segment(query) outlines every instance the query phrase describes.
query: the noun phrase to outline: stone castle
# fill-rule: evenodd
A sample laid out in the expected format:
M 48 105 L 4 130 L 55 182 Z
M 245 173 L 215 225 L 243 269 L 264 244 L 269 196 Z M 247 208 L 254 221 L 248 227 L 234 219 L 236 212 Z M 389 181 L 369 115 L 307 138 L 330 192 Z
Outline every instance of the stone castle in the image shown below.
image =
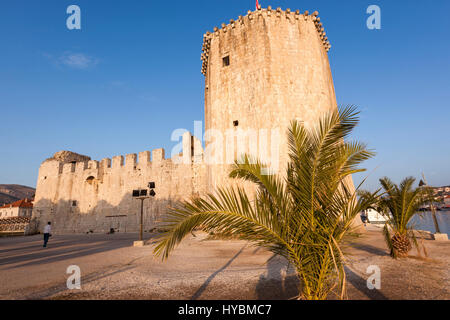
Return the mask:
M 249 153 L 261 158 L 263 149 L 272 151 L 269 157 L 263 159 L 270 163 L 279 163 L 278 170 L 284 172 L 288 156 L 286 132 L 291 120 L 298 119 L 309 125 L 314 124 L 323 112 L 337 108 L 332 77 L 327 53 L 331 47 L 317 12 L 312 13 L 268 8 L 260 8 L 209 32 L 204 35 L 202 53 L 202 72 L 205 78 L 205 149 L 199 140 L 187 131 L 182 138 L 182 153 L 166 158 L 164 149 L 160 149 L 95 161 L 88 157 L 66 151 L 59 152 L 42 163 L 39 170 L 33 214 L 35 230 L 41 230 L 48 221 L 52 221 L 54 233 L 106 232 L 113 228 L 121 232 L 138 231 L 139 225 L 140 203 L 131 197 L 132 189 L 145 188 L 150 180 L 156 183 L 156 197 L 144 202 L 144 229 L 149 230 L 155 227 L 168 208 L 185 199 L 213 191 L 215 187 L 229 185 L 228 170 L 229 163 L 225 161 L 210 161 L 211 152 L 218 156 L 230 154 L 234 160 L 241 153 Z M 259 132 L 257 148 L 249 147 L 249 132 Z M 218 137 L 230 137 L 231 132 L 231 149 L 228 144 L 217 143 Z M 270 136 L 270 143 L 262 142 L 263 135 Z M 248 146 L 236 150 L 236 146 Z M 278 132 L 274 137 L 269 133 Z

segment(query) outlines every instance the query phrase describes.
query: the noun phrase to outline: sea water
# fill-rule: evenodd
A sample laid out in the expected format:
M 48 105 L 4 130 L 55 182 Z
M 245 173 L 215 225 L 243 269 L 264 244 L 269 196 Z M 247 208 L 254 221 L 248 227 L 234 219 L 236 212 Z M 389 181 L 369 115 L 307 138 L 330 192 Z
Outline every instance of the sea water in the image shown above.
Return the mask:
M 414 229 L 419 230 L 429 231 L 433 233 L 436 233 L 435 226 L 433 220 L 432 213 L 427 211 L 425 212 L 418 212 L 411 220 L 409 225 L 414 226 Z M 447 233 L 449 236 L 450 228 L 450 211 L 437 211 L 436 216 L 441 233 Z

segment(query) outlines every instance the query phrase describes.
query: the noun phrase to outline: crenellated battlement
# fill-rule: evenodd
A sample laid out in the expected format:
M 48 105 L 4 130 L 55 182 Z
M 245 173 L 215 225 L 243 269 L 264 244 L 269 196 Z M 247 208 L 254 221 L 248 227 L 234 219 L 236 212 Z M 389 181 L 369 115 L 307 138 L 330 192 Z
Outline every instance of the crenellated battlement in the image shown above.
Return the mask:
M 88 164 L 87 169 L 98 169 L 99 167 L 99 162 L 95 160 L 90 160 L 92 161 L 88 161 Z
M 121 155 L 117 156 L 114 156 L 112 159 L 112 163 L 111 167 L 112 169 L 116 169 L 124 166 L 124 157 Z
M 205 168 L 202 164 L 203 158 L 203 150 L 200 141 L 194 137 L 189 132 L 185 132 L 177 146 L 180 151 L 171 158 L 166 158 L 166 151 L 162 148 L 105 158 L 100 161 L 93 160 L 89 157 L 68 151 L 61 151 L 43 162 L 40 167 L 36 193 L 34 214 L 36 218 L 54 222 L 56 232 L 85 232 L 89 229 L 104 232 L 113 227 L 117 228 L 117 222 L 115 218 L 119 217 L 123 223 L 127 224 L 126 230 L 136 230 L 136 207 L 138 203 L 131 195 L 132 190 L 146 188 L 149 181 L 155 182 L 157 186 L 156 196 L 150 201 L 146 202 L 147 222 L 153 224 L 156 218 L 167 209 L 167 205 L 184 197 L 188 197 L 205 191 Z
M 62 174 L 66 174 L 75 172 L 76 163 L 64 163 L 63 166 Z
M 292 22 L 299 21 L 312 21 L 321 40 L 324 48 L 327 52 L 331 49 L 331 45 L 329 41 L 320 18 L 317 11 L 316 11 L 311 14 L 307 11 L 300 13 L 300 10 L 292 11 L 289 9 L 283 10 L 279 7 L 275 10 L 270 6 L 265 9 L 260 7 L 254 11 L 248 11 L 246 16 L 239 16 L 237 20 L 231 19 L 228 24 L 222 23 L 220 28 L 216 26 L 212 32 L 207 31 L 203 37 L 203 41 L 201 57 L 202 63 L 202 74 L 206 76 L 210 53 L 211 41 L 214 37 L 218 37 L 221 33 L 223 34 L 240 26 L 244 26 L 250 24 L 252 20 L 262 17 L 271 18 L 271 17 L 280 19 L 284 18 Z
M 86 161 L 84 162 L 76 162 L 75 164 L 75 168 L 74 172 L 79 173 L 85 172 L 83 171 L 87 169 L 88 169 L 88 162 Z
M 45 177 L 50 176 L 58 176 L 63 175 L 92 173 L 92 171 L 100 171 L 103 173 L 124 169 L 131 171 L 156 164 L 166 163 L 169 164 L 197 164 L 203 162 L 203 149 L 200 141 L 187 132 L 183 135 L 182 146 L 182 153 L 171 159 L 166 159 L 165 150 L 161 148 L 131 154 L 114 156 L 110 158 L 105 158 L 100 161 L 92 160 L 85 160 L 90 158 L 86 156 L 78 155 L 78 161 L 74 160 L 70 162 L 56 158 L 50 158 L 44 161 L 41 165 L 41 175 Z M 73 154 L 69 151 L 60 151 L 69 154 Z

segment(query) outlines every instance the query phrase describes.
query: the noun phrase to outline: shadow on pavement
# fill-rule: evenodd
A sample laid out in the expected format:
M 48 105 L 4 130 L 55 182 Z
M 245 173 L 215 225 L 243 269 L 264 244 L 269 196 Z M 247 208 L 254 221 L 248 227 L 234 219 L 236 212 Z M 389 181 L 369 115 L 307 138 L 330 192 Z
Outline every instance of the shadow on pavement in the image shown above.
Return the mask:
M 288 274 L 289 271 L 287 261 L 278 255 L 273 255 L 267 263 L 267 275 L 261 275 L 258 283 L 256 287 L 257 300 L 284 300 L 291 299 L 298 296 L 299 280 L 295 274 Z
M 107 235 L 87 235 L 83 237 L 79 235 L 73 236 L 55 236 L 50 239 L 47 249 L 42 247 L 43 241 L 39 242 L 39 238 L 34 237 L 33 241 L 22 240 L 19 244 L 15 243 L 13 248 L 0 250 L 0 269 L 4 270 L 14 268 L 32 265 L 37 265 L 51 263 L 109 251 L 132 246 L 133 241 L 137 238 L 135 234 Z
M 243 251 L 246 246 L 247 245 L 244 245 L 235 256 L 234 256 L 222 267 L 209 276 L 207 280 L 203 283 L 201 287 L 195 292 L 191 298 L 191 300 L 195 300 L 199 298 L 201 295 L 206 289 L 210 283 L 216 276 L 218 274 L 227 268 Z

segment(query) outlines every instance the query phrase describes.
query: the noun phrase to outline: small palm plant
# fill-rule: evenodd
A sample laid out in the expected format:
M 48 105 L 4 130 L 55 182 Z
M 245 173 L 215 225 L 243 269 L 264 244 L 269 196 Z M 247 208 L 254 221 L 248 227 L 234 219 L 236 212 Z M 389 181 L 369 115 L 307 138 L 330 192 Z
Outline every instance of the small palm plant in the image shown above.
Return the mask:
M 289 154 L 290 159 L 285 175 L 263 175 L 264 163 L 245 155 L 241 161 L 235 163 L 229 176 L 253 182 L 257 187 L 254 199 L 240 187 L 219 188 L 215 194 L 209 194 L 203 198 L 198 197 L 184 203 L 181 207 L 171 210 L 164 221 L 165 231 L 157 241 L 154 253 L 165 259 L 178 243 L 195 228 L 199 227 L 207 232 L 229 236 L 254 243 L 286 258 L 295 268 L 300 283 L 303 299 L 325 299 L 331 292 L 335 292 L 340 298 L 345 298 L 345 285 L 344 258 L 342 247 L 344 241 L 353 229 L 353 222 L 357 214 L 376 201 L 376 195 L 367 195 L 357 198 L 350 175 L 365 170 L 358 168 L 359 164 L 373 155 L 362 143 L 344 141 L 358 123 L 357 113 L 354 107 L 346 107 L 329 113 L 323 116 L 315 128 L 308 130 L 299 122 L 293 121 L 288 132 Z
M 411 219 L 418 211 L 420 207 L 428 202 L 427 190 L 423 188 L 413 188 L 415 178 L 411 177 L 406 178 L 398 185 L 394 184 L 389 178 L 385 177 L 379 180 L 386 194 L 386 195 L 380 198 L 379 206 L 385 212 L 390 212 L 390 215 L 386 215 L 388 220 L 383 230 L 384 236 L 392 257 L 394 258 L 407 256 L 412 247 L 411 241 L 419 249 L 417 240 L 414 235 L 413 228 L 409 223 Z

